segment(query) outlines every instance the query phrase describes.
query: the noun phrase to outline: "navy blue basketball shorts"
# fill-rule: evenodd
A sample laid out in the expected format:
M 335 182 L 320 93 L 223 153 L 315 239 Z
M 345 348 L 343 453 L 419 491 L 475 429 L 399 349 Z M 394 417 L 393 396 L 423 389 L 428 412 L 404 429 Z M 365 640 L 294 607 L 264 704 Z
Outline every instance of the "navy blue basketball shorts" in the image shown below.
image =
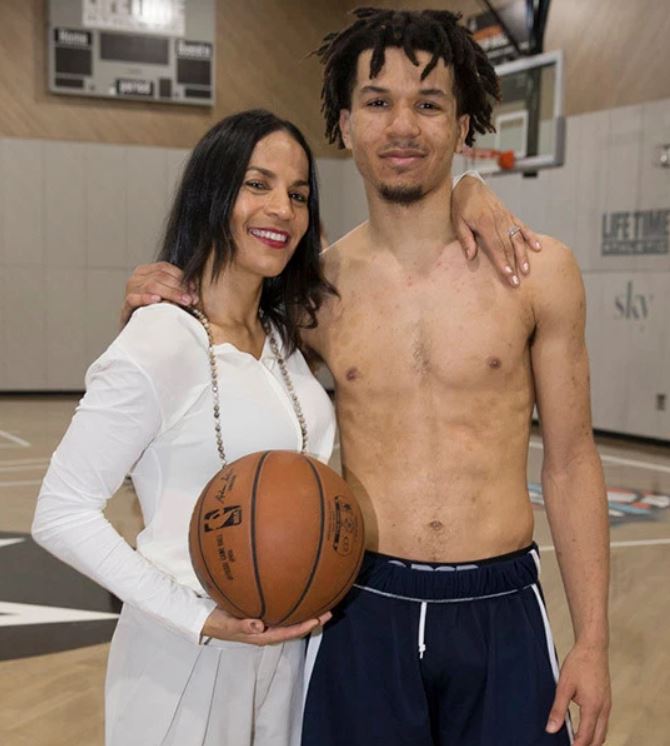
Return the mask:
M 436 564 L 413 561 L 367 552 L 358 580 L 323 631 L 309 639 L 306 663 L 306 693 L 302 746 L 567 746 L 573 740 L 569 721 L 557 735 L 546 734 L 545 727 L 555 694 L 558 666 L 539 581 L 539 557 L 536 544 L 524 550 L 496 558 L 459 564 Z

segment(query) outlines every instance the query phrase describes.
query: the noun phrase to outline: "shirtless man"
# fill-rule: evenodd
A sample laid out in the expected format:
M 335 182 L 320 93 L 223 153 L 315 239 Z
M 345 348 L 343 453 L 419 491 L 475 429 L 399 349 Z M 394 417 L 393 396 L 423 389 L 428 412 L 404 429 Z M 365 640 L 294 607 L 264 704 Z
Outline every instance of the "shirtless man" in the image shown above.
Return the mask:
M 443 211 L 450 198 L 452 154 L 490 123 L 487 98 L 495 92 L 495 77 L 484 55 L 447 12 L 399 13 L 363 9 L 350 27 L 327 39 L 320 51 L 325 67 L 324 105 L 328 134 L 351 150 L 365 183 L 370 219 L 326 252 L 326 273 L 341 295 L 321 308 L 317 327 L 304 333 L 304 342 L 325 360 L 334 375 L 344 474 L 356 492 L 365 513 L 368 550 L 360 578 L 323 633 L 310 641 L 303 745 L 308 746 L 525 746 L 572 743 L 567 707 L 572 699 L 581 707 L 577 745 L 604 744 L 610 703 L 607 645 L 608 525 L 603 477 L 591 430 L 587 355 L 584 342 L 584 290 L 571 251 L 547 236 L 530 276 L 518 291 L 509 291 L 486 255 L 468 263 Z M 538 557 L 526 481 L 529 430 L 534 404 L 541 417 L 545 449 L 542 476 L 545 502 L 573 621 L 575 642 L 559 674 L 538 581 Z M 147 288 L 144 274 L 128 283 L 131 294 Z

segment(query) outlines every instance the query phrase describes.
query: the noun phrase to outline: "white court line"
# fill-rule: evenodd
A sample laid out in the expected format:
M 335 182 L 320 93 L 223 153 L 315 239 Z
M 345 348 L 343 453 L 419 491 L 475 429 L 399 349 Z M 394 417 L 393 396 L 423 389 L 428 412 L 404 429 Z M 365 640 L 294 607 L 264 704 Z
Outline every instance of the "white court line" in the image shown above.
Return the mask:
M 644 547 L 651 546 L 670 545 L 670 538 L 662 538 L 660 539 L 639 540 L 615 541 L 610 543 L 610 548 Z M 551 552 L 555 551 L 555 547 L 552 545 L 547 545 L 543 546 L 540 546 L 540 551 L 547 552 Z
M 6 466 L 0 466 L 0 473 L 9 472 L 29 471 L 42 470 L 48 466 L 48 462 L 43 462 L 41 463 L 29 464 Z
M 103 612 L 29 604 L 15 603 L 0 601 L 0 627 L 14 627 L 18 626 L 50 623 L 77 622 L 105 620 L 118 618 L 118 614 Z
M 35 465 L 48 464 L 50 458 L 46 457 L 36 457 L 32 458 L 8 459 L 0 459 L 0 467 L 8 466 L 25 465 Z
M 41 485 L 43 480 L 39 480 L 25 480 L 5 482 L 0 481 L 0 488 L 5 487 L 25 486 L 32 485 Z
M 10 443 L 0 443 L 0 448 L 30 447 L 31 445 L 29 442 L 17 436 L 5 431 L 0 430 L 0 436 L 10 441 Z
M 26 540 L 21 537 L 18 538 L 0 539 L 0 548 L 11 545 L 24 542 Z
M 622 458 L 605 454 L 600 454 L 601 461 L 611 463 L 630 466 L 642 469 L 647 469 L 660 472 L 670 473 L 670 467 L 659 463 Z M 536 441 L 531 441 L 529 445 L 532 448 L 543 450 L 543 443 Z

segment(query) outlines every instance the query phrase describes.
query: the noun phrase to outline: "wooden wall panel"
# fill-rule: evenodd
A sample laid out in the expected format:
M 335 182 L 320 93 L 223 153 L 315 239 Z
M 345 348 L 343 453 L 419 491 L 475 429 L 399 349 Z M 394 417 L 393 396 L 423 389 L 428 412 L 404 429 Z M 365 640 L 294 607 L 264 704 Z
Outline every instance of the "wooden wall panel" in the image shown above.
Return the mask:
M 602 2 L 595 0 L 553 0 L 545 40 L 547 50 L 563 48 L 566 54 L 566 114 L 575 114 L 640 103 L 670 97 L 670 45 L 667 40 L 670 33 L 670 7 L 667 0 L 609 0 Z
M 566 82 L 565 113 L 569 115 L 639 103 L 670 97 L 670 43 L 670 5 L 667 0 L 552 0 L 545 36 L 545 50 L 563 49 L 566 57 Z M 465 17 L 482 12 L 483 4 L 477 0 L 378 0 L 372 4 L 380 7 L 418 9 L 428 8 L 461 11 Z M 364 3 L 347 0 L 347 11 Z M 509 0 L 494 0 L 494 6 L 506 5 Z
M 317 154 L 337 156 L 339 152 L 325 144 L 319 101 L 320 66 L 314 58 L 304 59 L 326 32 L 342 24 L 344 2 L 327 0 L 218 0 L 216 61 L 217 99 L 215 108 L 113 101 L 54 95 L 47 91 L 46 72 L 46 39 L 47 5 L 45 0 L 1 0 L 0 6 L 0 136 L 101 142 L 191 148 L 208 127 L 227 114 L 248 107 L 263 106 L 294 121 L 305 133 Z
M 319 104 L 320 68 L 315 58 L 304 58 L 325 33 L 346 23 L 345 12 L 361 4 L 356 0 L 219 0 L 217 10 L 217 103 L 214 109 L 66 97 L 49 94 L 46 89 L 45 0 L 1 0 L 0 17 L 0 136 L 123 143 L 190 148 L 208 126 L 230 112 L 252 106 L 265 106 L 293 120 L 304 130 L 317 154 L 337 157 L 342 154 L 325 144 Z M 567 115 L 670 97 L 670 46 L 666 41 L 670 33 L 670 16 L 666 0 L 609 0 L 605 3 L 594 0 L 553 0 L 546 35 L 546 49 L 564 48 L 567 62 L 566 107 Z M 384 7 L 445 8 L 462 11 L 466 16 L 482 8 L 478 0 L 378 0 L 377 4 Z
M 45 37 L 46 3 L 42 0 L 2 0 L 0 12 L 0 136 L 141 144 L 174 147 L 191 147 L 206 128 L 226 114 L 251 106 L 266 106 L 294 120 L 304 130 L 318 155 L 338 156 L 339 152 L 325 144 L 319 106 L 320 68 L 315 59 L 305 57 L 327 31 L 340 27 L 346 21 L 345 12 L 360 4 L 355 0 L 219 0 L 217 12 L 217 105 L 213 109 L 74 98 L 47 93 Z M 670 33 L 670 16 L 666 0 L 609 0 L 605 3 L 594 0 L 553 0 L 546 35 L 546 49 L 564 48 L 567 62 L 566 107 L 567 115 L 670 97 L 670 46 L 666 41 Z M 462 11 L 466 16 L 482 8 L 476 0 L 379 0 L 377 4 L 384 7 L 445 8 Z

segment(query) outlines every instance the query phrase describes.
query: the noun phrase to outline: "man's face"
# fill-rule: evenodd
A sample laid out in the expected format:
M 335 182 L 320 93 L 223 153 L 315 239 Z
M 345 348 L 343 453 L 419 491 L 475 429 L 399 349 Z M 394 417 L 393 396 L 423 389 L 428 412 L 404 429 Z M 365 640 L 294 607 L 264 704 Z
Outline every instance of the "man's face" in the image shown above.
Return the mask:
M 453 154 L 461 149 L 468 131 L 469 119 L 467 115 L 457 116 L 456 99 L 453 90 L 453 70 L 440 61 L 425 79 L 421 81 L 421 72 L 432 57 L 428 52 L 415 52 L 420 66 L 414 66 L 401 48 L 389 47 L 385 49 L 385 63 L 377 78 L 371 79 L 369 75 L 372 50 L 361 52 L 357 64 L 357 74 L 351 101 L 351 110 L 341 110 L 340 127 L 345 145 L 351 150 L 360 173 L 387 201 L 403 204 L 411 204 L 450 180 Z

